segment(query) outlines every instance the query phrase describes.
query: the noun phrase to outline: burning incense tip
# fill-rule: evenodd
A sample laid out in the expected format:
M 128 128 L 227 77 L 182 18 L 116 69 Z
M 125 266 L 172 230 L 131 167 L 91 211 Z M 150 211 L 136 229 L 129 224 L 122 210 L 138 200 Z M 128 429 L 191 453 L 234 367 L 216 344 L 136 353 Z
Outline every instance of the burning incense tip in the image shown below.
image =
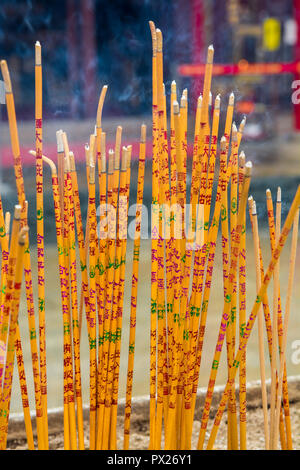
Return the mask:
M 234 105 L 234 101 L 235 97 L 233 92 L 232 91 L 229 97 L 229 106 L 233 106 Z
M 245 166 L 245 176 L 249 177 L 251 175 L 252 171 L 252 166 L 253 166 L 251 161 L 248 161 Z
M 19 220 L 21 215 L 21 211 L 22 209 L 21 205 L 15 205 L 14 210 L 14 219 Z
M 271 190 L 268 188 L 266 191 L 266 196 L 269 200 L 270 199 L 272 198 L 271 194 Z
M 281 202 L 281 187 L 278 187 L 277 192 L 277 202 Z
M 173 102 L 173 110 L 174 114 L 179 114 L 179 105 L 177 101 L 175 99 Z
M 114 168 L 114 151 L 113 149 L 109 149 L 108 156 L 109 157 L 108 162 L 108 174 L 113 174 Z
M 5 60 L 2 60 L 0 64 L 1 68 L 1 70 L 5 86 L 5 89 L 6 93 L 10 93 L 12 92 L 12 88 L 11 84 L 10 75 L 8 70 L 7 63 Z
M 239 156 L 239 164 L 242 169 L 245 165 L 245 157 L 246 159 L 244 151 L 241 151 L 240 155 Z
M 41 45 L 39 41 L 36 41 L 35 46 L 35 65 L 37 66 L 41 65 Z
M 180 107 L 182 108 L 186 108 L 187 106 L 187 100 L 185 96 L 182 96 L 181 98 Z
M 64 151 L 63 136 L 63 132 L 64 131 L 60 130 L 56 132 L 57 148 L 57 152 L 59 153 L 63 153 Z
M 220 94 L 218 94 L 215 99 L 215 107 L 216 109 L 220 109 L 220 104 L 221 98 Z
M 197 107 L 200 108 L 201 108 L 202 104 L 202 95 L 199 95 L 197 102 Z
M 207 64 L 211 64 L 213 63 L 214 49 L 213 45 L 211 45 L 208 47 L 207 58 Z
M 146 142 L 146 125 L 144 124 L 142 124 L 141 129 L 141 142 L 144 143 Z
M 210 90 L 209 95 L 209 106 L 213 105 L 212 104 L 212 94 Z
M 156 29 L 157 48 L 157 52 L 162 52 L 163 48 L 163 38 L 162 33 L 160 29 Z

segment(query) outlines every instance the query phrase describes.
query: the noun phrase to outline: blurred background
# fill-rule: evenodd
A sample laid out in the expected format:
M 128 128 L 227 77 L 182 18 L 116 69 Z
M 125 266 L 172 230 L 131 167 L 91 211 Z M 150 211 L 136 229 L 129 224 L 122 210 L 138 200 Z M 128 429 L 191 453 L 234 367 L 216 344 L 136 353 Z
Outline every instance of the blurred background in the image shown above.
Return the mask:
M 123 143 L 132 143 L 134 160 L 132 167 L 131 202 L 135 201 L 139 133 L 142 121 L 148 125 L 144 202 L 149 208 L 151 197 L 152 44 L 148 21 L 152 19 L 164 34 L 164 76 L 167 100 L 170 95 L 170 83 L 175 78 L 179 94 L 186 86 L 189 91 L 189 142 L 192 142 L 195 105 L 203 84 L 203 69 L 208 45 L 214 44 L 214 73 L 212 85 L 213 98 L 220 92 L 222 97 L 220 135 L 224 132 L 225 112 L 231 91 L 235 94 L 235 119 L 238 125 L 245 114 L 247 122 L 241 147 L 254 164 L 251 191 L 257 202 L 265 265 L 270 259 L 265 200 L 265 189 L 270 187 L 274 197 L 278 184 L 282 186 L 284 218 L 300 181 L 300 106 L 297 102 L 300 76 L 300 0 L 175 0 L 171 1 L 147 0 L 106 1 L 98 0 L 0 0 L 0 57 L 7 60 L 14 92 L 24 170 L 26 194 L 29 204 L 30 235 L 33 255 L 33 270 L 36 283 L 35 161 L 27 152 L 34 147 L 34 44 L 37 39 L 42 44 L 43 78 L 44 153 L 56 161 L 55 131 L 61 128 L 66 131 L 77 162 L 82 210 L 86 215 L 87 195 L 84 156 L 84 146 L 94 129 L 99 94 L 103 85 L 109 84 L 103 112 L 103 129 L 107 134 L 108 146 L 113 145 L 117 125 L 123 126 Z M 62 405 L 62 334 L 52 197 L 49 171 L 45 170 L 46 296 L 49 407 Z M 148 394 L 149 323 L 150 301 L 150 241 L 144 240 L 142 247 L 136 363 L 134 394 Z M 16 202 L 15 183 L 5 103 L 0 105 L 0 188 L 5 210 L 11 210 Z M 200 386 L 206 386 L 222 308 L 221 255 L 219 251 L 215 271 L 214 302 L 211 302 L 208 330 Z M 124 323 L 121 396 L 123 396 L 127 356 L 132 244 L 129 240 Z M 299 374 L 299 366 L 290 360 L 293 341 L 300 338 L 299 302 L 300 294 L 296 288 L 293 302 L 288 355 L 288 374 Z M 255 296 L 255 275 L 252 239 L 250 229 L 247 244 L 249 259 L 247 267 L 248 285 L 247 309 L 248 313 Z M 256 330 L 249 344 L 248 380 L 259 378 Z M 282 258 L 281 269 L 283 302 L 285 298 L 289 258 L 288 245 Z M 82 346 L 86 400 L 88 387 L 88 348 L 85 339 Z M 27 338 L 27 314 L 24 299 L 20 319 L 24 338 Z M 21 409 L 17 380 L 15 379 L 12 412 Z M 25 340 L 25 353 L 28 366 L 28 380 L 32 388 L 29 346 Z M 218 383 L 224 383 L 227 374 L 226 367 L 218 375 Z M 296 281 L 299 285 L 300 275 L 298 271 Z

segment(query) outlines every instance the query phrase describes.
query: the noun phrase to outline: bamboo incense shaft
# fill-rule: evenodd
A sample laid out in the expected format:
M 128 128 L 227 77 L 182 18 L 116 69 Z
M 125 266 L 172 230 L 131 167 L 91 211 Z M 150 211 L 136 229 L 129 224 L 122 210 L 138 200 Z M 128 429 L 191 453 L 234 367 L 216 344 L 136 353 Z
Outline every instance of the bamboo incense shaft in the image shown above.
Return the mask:
M 76 250 L 75 235 L 74 204 L 72 182 L 70 159 L 70 154 L 72 157 L 72 161 L 74 161 L 74 155 L 70 152 L 69 156 L 66 160 L 65 166 L 67 170 L 67 192 L 69 212 L 69 231 L 68 229 L 69 243 L 70 271 L 71 310 L 72 318 L 73 346 L 75 373 L 75 394 L 77 409 L 78 447 L 80 450 L 84 450 L 84 439 L 83 420 L 82 397 L 81 371 L 80 360 L 80 349 L 79 326 L 78 307 L 76 261 Z
M 263 297 L 262 302 L 266 327 L 268 346 L 270 362 L 271 362 L 272 350 L 272 331 L 271 318 L 268 297 L 266 293 Z M 264 279 L 264 270 L 261 250 L 260 243 L 259 244 L 260 269 L 261 284 Z M 284 441 L 284 422 L 280 419 L 280 435 L 282 443 L 282 448 L 286 448 Z M 253 220 L 251 204 L 253 199 L 252 196 L 248 199 L 249 203 L 249 214 L 253 231 Z
M 10 134 L 13 157 L 14 157 L 14 168 L 18 198 L 19 203 L 22 209 L 22 214 L 21 219 L 25 219 L 24 215 L 26 210 L 25 203 L 25 192 L 22 167 L 20 152 L 18 132 L 15 110 L 14 99 L 9 72 L 6 61 L 2 60 L 0 65 L 5 85 L 6 104 L 8 116 Z M 27 245 L 25 251 L 24 261 L 25 277 L 25 281 L 28 303 L 30 303 L 30 308 L 27 313 L 30 315 L 34 315 L 33 293 L 32 280 L 31 266 L 29 244 L 28 233 L 27 236 Z M 44 435 L 46 450 L 48 447 L 48 429 L 47 420 L 45 417 L 44 422 Z M 41 392 L 46 395 L 47 391 L 41 387 Z
M 156 325 L 157 303 L 157 261 L 158 233 L 159 227 L 153 224 L 151 228 L 151 303 L 150 326 L 150 435 L 149 450 L 154 449 L 155 443 L 156 415 Z M 153 22 L 149 22 L 152 39 L 152 47 L 153 51 L 152 58 L 152 114 L 153 123 L 152 126 L 153 148 L 152 175 L 152 216 L 155 221 L 158 215 L 158 199 L 159 195 L 158 178 L 158 171 L 159 167 L 158 156 L 158 131 L 157 84 L 157 39 L 155 26 Z
M 103 441 L 107 442 L 108 437 L 104 435 L 104 421 L 105 403 L 107 379 L 109 359 L 109 343 L 113 296 L 114 275 L 116 236 L 116 215 L 119 180 L 119 169 L 114 169 L 115 155 L 114 150 L 110 149 L 109 152 L 109 166 L 108 170 L 109 176 L 109 191 L 111 194 L 108 198 L 108 243 L 107 258 L 106 303 L 104 317 L 104 330 L 103 353 L 100 388 L 100 401 L 99 416 L 97 424 L 98 428 L 97 435 L 97 448 L 102 449 Z
M 231 149 L 233 160 L 233 168 L 231 178 L 230 205 L 230 231 L 231 247 L 232 245 L 232 238 L 234 237 L 237 223 L 238 199 L 238 152 L 237 131 L 235 123 L 233 123 L 232 130 L 232 142 Z M 234 450 L 238 450 L 237 419 L 236 406 L 235 385 L 233 387 L 228 409 L 228 422 L 229 426 L 228 429 L 229 435 L 230 449 Z M 236 321 L 237 291 L 237 282 L 235 281 L 233 288 L 231 300 L 231 311 L 228 332 L 230 332 L 231 339 L 227 344 L 229 355 L 229 364 L 231 364 L 234 358 L 235 352 Z M 245 216 L 244 221 L 245 223 Z
M 81 210 L 76 169 L 75 160 L 73 152 L 70 152 L 69 159 L 70 157 L 70 169 L 72 184 L 72 192 L 74 200 L 75 216 L 76 221 L 77 237 L 80 261 L 82 282 L 82 299 L 80 299 L 79 316 L 79 341 L 81 337 L 82 316 L 83 302 L 80 301 L 84 299 L 84 301 L 86 312 L 87 324 L 88 326 L 89 310 L 89 289 L 88 282 L 87 261 L 85 243 Z
M 121 142 L 122 129 L 119 125 L 117 130 L 113 166 L 115 184 L 113 188 L 113 197 L 112 202 L 113 208 L 108 229 L 109 241 L 112 245 L 113 252 L 113 258 L 109 257 L 109 268 L 111 272 L 108 279 L 111 283 L 109 287 L 110 293 L 108 299 L 110 305 L 109 320 L 109 330 L 103 330 L 107 338 L 103 340 L 107 343 L 107 366 L 107 370 L 103 376 L 105 390 L 103 426 L 102 449 L 109 449 L 111 444 L 110 441 L 110 427 L 113 389 L 115 356 L 116 352 L 116 344 L 118 331 L 117 326 L 118 304 L 118 300 L 120 285 L 120 269 L 122 262 L 122 245 L 119 236 L 119 232 L 122 228 L 120 218 L 120 206 L 119 209 L 119 225 L 117 220 L 118 200 L 118 190 L 120 199 L 126 190 L 126 167 L 127 149 L 123 147 L 122 152 L 122 167 L 120 172 Z M 107 309 L 105 315 L 109 315 Z
M 212 449 L 226 404 L 228 400 L 229 394 L 231 388 L 240 362 L 242 349 L 245 349 L 257 315 L 260 304 L 269 284 L 270 280 L 287 238 L 295 217 L 300 201 L 300 185 L 298 188 L 281 232 L 279 240 L 276 247 L 264 278 L 264 281 L 257 296 L 246 326 L 244 335 L 240 340 L 239 346 L 233 366 L 230 370 L 230 376 L 222 396 L 216 415 L 212 431 L 211 432 L 208 444 L 207 449 Z
M 145 164 L 146 146 L 146 126 L 142 124 L 141 128 L 140 149 L 139 158 L 138 181 L 137 192 L 136 215 L 136 219 L 135 234 L 133 252 L 133 263 L 131 297 L 130 320 L 129 346 L 128 355 L 127 377 L 126 392 L 125 414 L 124 425 L 124 442 L 123 446 L 124 450 L 129 450 L 130 425 L 133 381 L 135 346 L 136 324 L 138 285 L 139 264 L 140 252 L 140 244 L 141 230 L 143 197 Z
M 198 316 L 196 312 L 200 311 L 200 304 L 196 304 L 191 312 L 191 326 L 190 337 L 189 352 L 186 359 L 188 382 L 189 384 L 186 388 L 185 409 L 191 411 L 187 411 L 186 434 L 186 445 L 190 448 L 191 433 L 193 416 L 193 406 L 191 407 L 190 403 L 192 396 L 193 390 L 194 368 L 197 363 L 197 332 L 198 322 L 196 321 Z M 204 228 L 208 233 L 209 215 L 209 210 L 213 185 L 215 165 L 216 152 L 220 110 L 220 95 L 216 97 L 213 117 L 212 134 L 208 172 L 207 190 L 205 195 L 204 216 Z M 199 338 L 203 330 L 200 326 L 199 331 Z M 210 262 L 212 259 L 210 251 Z M 200 245 L 200 250 L 202 247 L 202 242 Z M 224 164 L 223 160 L 220 164 Z M 192 362 L 191 359 L 191 354 L 192 356 Z
M 258 326 L 259 348 L 260 371 L 261 381 L 262 399 L 264 422 L 265 447 L 268 451 L 269 448 L 269 434 L 268 411 L 267 391 L 266 386 L 265 358 L 264 353 L 264 345 L 263 322 L 263 309 L 262 303 L 258 312 Z M 258 225 L 256 207 L 255 201 L 252 201 L 249 205 L 251 209 L 252 215 L 253 230 L 254 248 L 255 256 L 256 274 L 256 278 L 257 294 L 261 287 L 260 259 L 259 250 L 259 240 Z
M 46 354 L 46 334 L 45 311 L 45 286 L 44 233 L 44 215 L 43 192 L 43 172 L 42 149 L 43 130 L 42 109 L 42 67 L 41 46 L 38 40 L 35 45 L 35 133 L 36 155 L 36 205 L 37 227 L 37 239 L 38 283 L 38 300 L 39 322 L 39 347 L 40 369 L 42 397 L 43 416 L 45 440 L 48 443 L 47 404 L 47 377 Z
M 16 359 L 17 359 L 18 371 L 20 385 L 24 419 L 28 445 L 29 449 L 34 449 L 32 430 L 28 397 L 28 393 L 25 372 L 23 354 L 20 335 L 19 324 L 16 325 L 15 339 Z M 14 222 L 13 227 L 13 237 L 14 239 L 11 248 L 12 252 L 16 252 L 16 245 L 19 234 L 20 221 L 18 218 L 20 215 L 20 206 L 15 206 Z M 9 235 L 4 233 L 4 235 L 1 240 L 2 249 L 4 253 L 8 252 Z M 10 401 L 11 388 L 6 397 L 7 405 L 8 409 L 6 415 L 7 422 L 8 422 Z M 9 313 L 14 294 L 12 290 L 5 317 L 6 318 Z M 40 426 L 41 422 L 37 420 L 40 437 L 43 437 L 43 428 Z M 8 327 L 8 323 L 2 325 L 2 332 L 6 333 Z M 12 261 L 15 266 L 15 258 L 8 258 L 11 268 L 13 268 Z M 3 213 L 1 204 L 1 218 L 3 224 L 4 222 Z M 4 345 L 3 352 L 5 355 L 6 349 L 4 341 L 0 344 Z M 6 449 L 6 437 L 3 445 Z M 41 439 L 39 439 L 39 445 L 42 445 Z M 9 263 L 7 266 L 7 271 L 9 268 Z M 11 274 L 15 269 L 11 269 Z M 10 282 L 8 276 L 8 286 Z M 2 359 L 0 363 L 5 362 Z M 13 276 L 11 279 L 13 284 Z M 4 388 L 2 393 L 5 393 Z
M 283 440 L 283 435 L 282 431 L 284 426 L 280 418 L 280 430 L 281 428 L 280 436 L 282 443 L 282 448 L 287 447 L 290 451 L 293 447 L 291 433 L 291 425 L 289 407 L 289 401 L 287 380 L 287 376 L 286 365 L 285 365 L 283 385 L 283 405 L 285 418 L 286 434 L 286 438 L 287 442 L 285 447 Z M 268 188 L 266 194 L 267 210 L 269 226 L 269 230 L 271 249 L 272 254 L 275 250 L 276 246 L 275 239 L 275 224 L 273 206 L 271 192 Z M 279 348 L 281 348 L 282 334 L 281 299 L 279 293 L 278 324 L 278 342 Z M 271 349 L 270 358 L 272 355 L 272 341 L 271 344 Z M 272 337 L 272 324 L 270 326 L 271 335 Z
M 278 377 L 279 375 L 277 398 L 275 414 L 275 433 L 274 438 L 275 448 L 278 438 L 278 434 L 280 415 L 284 375 L 285 365 L 285 360 L 287 340 L 287 335 L 290 312 L 292 291 L 293 287 L 296 257 L 298 235 L 299 217 L 299 208 L 297 209 L 293 225 L 292 240 L 290 255 L 289 270 L 288 287 L 284 320 L 282 340 L 282 343 L 280 347 L 279 362 L 279 370 Z
M 215 252 L 219 223 L 219 219 L 221 214 L 222 198 L 223 193 L 228 190 L 227 188 L 231 174 L 231 163 L 230 161 L 227 168 L 226 162 L 227 160 L 226 141 L 224 135 L 221 139 L 220 148 L 220 169 L 217 193 L 213 218 L 209 232 L 207 247 L 209 248 L 207 272 L 205 282 L 205 286 L 201 310 L 200 321 L 198 331 L 199 329 L 196 352 L 196 369 L 194 365 L 191 370 L 194 376 L 193 382 L 192 415 L 194 414 L 196 399 L 197 388 L 200 370 L 202 355 L 203 344 L 205 332 L 207 314 L 213 270 Z M 195 313 L 197 316 L 197 311 Z
M 239 258 L 239 334 L 242 338 L 246 324 L 246 229 L 241 235 L 241 240 Z M 242 356 L 239 374 L 239 407 L 240 437 L 240 450 L 246 450 L 247 446 L 247 430 L 246 423 L 247 417 L 246 413 L 247 409 L 246 400 L 246 352 L 245 350 Z M 239 154 L 239 201 L 241 197 L 242 186 L 244 182 L 245 174 L 245 155 L 243 151 Z M 246 226 L 246 220 L 243 221 L 245 228 Z
M 66 394 L 68 402 L 70 439 L 70 446 L 71 450 L 77 449 L 75 405 L 73 359 L 72 343 L 71 314 L 71 309 L 70 304 L 71 300 L 70 291 L 70 256 L 69 223 L 69 207 L 68 188 L 70 177 L 70 170 L 68 158 L 69 154 L 69 148 L 66 133 L 62 132 L 61 137 L 63 141 L 65 155 L 64 170 L 64 222 L 63 233 L 64 255 L 64 261 L 66 281 L 67 307 L 67 311 L 63 312 L 64 350 L 64 375 L 67 380 L 67 392 Z
M 273 304 L 272 338 L 272 349 L 271 372 L 271 387 L 270 410 L 270 449 L 275 450 L 277 447 L 277 442 L 275 442 L 275 412 L 277 389 L 277 379 L 276 375 L 277 371 L 277 358 L 278 336 L 278 326 L 279 290 L 279 285 L 280 261 L 279 259 L 274 270 Z M 277 193 L 276 210 L 275 242 L 278 243 L 281 227 L 281 189 L 279 186 Z
M 166 200 L 166 194 L 169 185 L 168 166 L 168 148 L 165 109 L 165 93 L 163 81 L 163 38 L 160 30 L 156 28 L 157 50 L 157 99 L 158 121 L 158 170 L 159 174 L 158 179 L 159 188 L 158 195 L 159 210 L 158 231 L 157 256 L 157 352 L 157 392 L 156 411 L 155 448 L 160 450 L 161 440 L 163 411 L 167 414 L 167 403 L 164 397 L 164 365 L 166 361 L 165 354 L 166 350 L 164 346 L 164 331 L 166 319 L 165 290 L 164 255 L 164 242 L 163 238 L 164 223 L 163 219 Z
M 18 244 L 16 258 L 15 274 L 14 281 L 13 296 L 11 308 L 10 325 L 9 330 L 6 362 L 4 378 L 3 390 L 1 398 L 0 432 L 0 447 L 2 450 L 6 448 L 6 444 L 8 423 L 8 418 L 10 405 L 10 401 L 12 382 L 12 375 L 14 362 L 16 333 L 17 327 L 22 280 L 23 276 L 23 264 L 24 260 L 25 238 L 27 227 L 24 227 L 20 233 L 18 239 Z M 29 448 L 34 450 L 34 445 L 32 432 L 31 428 L 31 435 L 27 436 Z M 28 431 L 28 424 L 26 421 L 26 431 Z M 30 425 L 31 423 L 29 414 L 29 416 Z
M 102 131 L 101 140 L 101 158 L 98 162 L 99 190 L 100 223 L 100 227 L 98 235 L 99 239 L 99 263 L 100 285 L 100 303 L 98 315 L 99 328 L 98 335 L 98 340 L 99 346 L 98 351 L 98 380 L 101 375 L 100 373 L 102 366 L 103 351 L 104 331 L 104 318 L 106 294 L 106 263 L 107 241 L 107 222 L 106 218 L 107 210 L 106 202 L 107 202 L 106 196 L 107 184 L 106 161 L 106 134 Z M 98 398 L 97 405 L 97 410 L 99 410 L 100 394 L 99 379 L 97 385 L 98 389 L 97 394 Z
M 56 229 L 58 256 L 60 283 L 60 288 L 62 305 L 63 315 L 63 321 L 64 325 L 68 326 L 68 315 L 67 315 L 69 307 L 68 302 L 66 268 L 65 263 L 64 248 L 63 231 L 61 215 L 59 183 L 56 167 L 52 161 L 43 155 L 43 160 L 50 166 L 52 177 L 52 184 Z M 64 450 L 70 450 L 70 432 L 69 423 L 68 390 L 67 376 L 64 374 Z M 71 353 L 70 342 L 66 342 L 66 338 L 69 334 L 70 329 L 68 327 L 64 329 L 64 361 L 70 361 L 70 351 Z
M 118 222 L 116 221 L 117 226 L 115 258 L 114 267 L 114 279 L 112 295 L 112 305 L 110 327 L 110 334 L 108 354 L 108 366 L 106 382 L 105 400 L 103 437 L 102 448 L 105 450 L 109 448 L 109 427 L 111 415 L 112 398 L 113 392 L 114 367 L 116 348 L 117 327 L 118 305 L 118 300 L 120 285 L 120 280 L 122 257 L 122 245 L 120 237 L 120 232 L 125 229 L 120 225 L 126 223 L 127 228 L 127 221 L 122 220 L 122 212 L 120 204 L 124 202 L 119 203 L 119 218 Z M 119 198 L 123 197 L 126 190 L 126 175 L 127 169 L 126 165 L 127 149 L 123 147 L 122 152 L 122 158 L 121 171 L 120 168 L 120 162 L 119 157 L 115 162 L 115 170 L 120 171 L 120 179 Z
M 122 219 L 124 222 L 119 226 L 123 228 L 121 232 L 122 250 L 120 282 L 120 293 L 118 301 L 118 314 L 117 329 L 118 333 L 116 337 L 116 350 L 114 368 L 114 376 L 113 393 L 111 417 L 110 448 L 113 449 L 117 449 L 117 415 L 118 403 L 119 383 L 120 367 L 121 345 L 122 334 L 123 314 L 124 293 L 125 283 L 125 270 L 126 260 L 127 238 L 127 223 L 129 203 L 131 169 L 132 145 L 128 145 L 127 148 L 127 156 L 126 160 L 127 164 L 126 189 L 124 201 L 122 205 Z
M 202 416 L 201 425 L 198 443 L 198 449 L 202 449 L 203 447 L 209 414 L 209 410 L 211 405 L 212 395 L 217 374 L 221 351 L 226 333 L 228 320 L 230 315 L 230 309 L 231 305 L 230 302 L 233 290 L 233 286 L 236 279 L 236 269 L 238 253 L 240 242 L 240 236 L 243 229 L 242 223 L 244 219 L 244 214 L 246 206 L 251 175 L 251 169 L 252 167 L 251 162 L 247 162 L 246 167 L 245 180 L 242 193 L 241 201 L 239 206 L 237 223 L 232 245 L 231 250 L 231 259 L 228 277 L 228 281 L 227 296 L 224 300 L 223 312 L 216 345 L 207 392 L 204 409 Z M 228 370 L 230 371 L 232 367 Z
M 89 319 L 89 338 L 90 360 L 90 450 L 96 450 L 96 421 L 97 399 L 97 355 L 96 332 L 96 281 L 95 277 L 96 265 L 96 233 L 97 227 L 95 197 L 95 170 L 94 163 L 90 160 L 89 181 L 89 196 L 88 209 L 89 231 L 89 302 L 90 306 Z

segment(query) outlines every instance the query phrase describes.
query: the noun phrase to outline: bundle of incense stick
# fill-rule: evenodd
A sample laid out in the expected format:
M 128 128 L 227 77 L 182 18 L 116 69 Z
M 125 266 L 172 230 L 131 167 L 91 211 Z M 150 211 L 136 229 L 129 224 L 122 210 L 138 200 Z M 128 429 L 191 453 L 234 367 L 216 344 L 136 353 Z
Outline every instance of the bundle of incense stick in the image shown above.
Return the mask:
M 152 209 L 151 231 L 150 342 L 149 450 L 192 449 L 193 422 L 201 420 L 196 449 L 213 448 L 223 413 L 227 407 L 227 449 L 247 449 L 247 405 L 246 401 L 247 343 L 255 321 L 258 315 L 259 355 L 265 448 L 272 449 L 293 449 L 286 365 L 287 334 L 291 305 L 297 244 L 300 195 L 299 186 L 284 225 L 281 230 L 281 191 L 279 187 L 274 217 L 271 191 L 267 190 L 267 207 L 272 258 L 265 272 L 259 234 L 256 203 L 249 193 L 252 165 L 239 150 L 246 118 L 237 126 L 234 122 L 234 93 L 229 96 L 224 129 L 220 129 L 221 96 L 217 95 L 213 103 L 211 89 L 214 49 L 209 45 L 202 93 L 197 100 L 192 158 L 191 184 L 188 188 L 187 162 L 189 101 L 187 88 L 179 99 L 175 80 L 170 86 L 170 120 L 167 119 L 166 90 L 163 81 L 163 33 L 150 21 L 153 49 Z M 85 219 L 79 195 L 76 161 L 65 132 L 57 130 L 57 164 L 42 152 L 42 57 L 41 44 L 35 44 L 35 150 L 29 152 L 36 158 L 37 244 L 37 265 L 38 285 L 36 293 L 32 281 L 27 219 L 28 207 L 26 199 L 12 86 L 6 61 L 0 62 L 4 83 L 18 198 L 11 227 L 9 214 L 4 215 L 0 198 L 1 287 L 0 343 L 0 449 L 6 449 L 15 355 L 17 363 L 28 449 L 49 449 L 47 384 L 45 278 L 47 267 L 45 255 L 43 194 L 44 188 L 43 164 L 51 168 L 57 246 L 63 339 L 63 377 L 62 392 L 64 449 L 85 449 L 98 450 L 129 449 L 135 350 L 136 326 L 140 320 L 138 294 L 141 224 L 146 154 L 146 125 L 141 125 L 132 274 L 127 376 L 123 444 L 117 443 L 119 381 L 127 246 L 127 232 L 132 146 L 122 146 L 122 126 L 116 128 L 115 148 L 106 149 L 106 135 L 102 126 L 102 114 L 107 86 L 102 87 L 97 110 L 95 129 L 85 146 L 87 215 Z M 214 296 L 213 275 L 217 243 L 221 243 L 224 305 L 215 329 L 217 335 L 204 405 L 199 414 L 196 404 L 210 300 Z M 248 319 L 246 305 L 246 223 L 247 201 L 252 229 L 255 256 L 257 296 Z M 82 389 L 82 321 L 86 321 L 89 352 L 89 426 L 84 428 Z M 224 343 L 226 351 L 228 380 L 208 440 L 207 433 L 217 375 Z M 33 435 L 22 345 L 29 338 L 30 342 L 36 417 L 36 441 Z M 283 312 L 281 304 L 279 257 L 293 225 L 286 306 Z M 18 319 L 23 270 L 25 283 L 29 332 L 20 332 Z M 268 403 L 264 351 L 264 328 L 266 333 L 270 361 L 271 395 Z M 39 331 L 37 335 L 34 306 L 34 297 L 38 299 Z M 273 278 L 273 306 L 268 301 L 267 288 Z M 237 372 L 239 376 L 239 395 L 235 392 Z

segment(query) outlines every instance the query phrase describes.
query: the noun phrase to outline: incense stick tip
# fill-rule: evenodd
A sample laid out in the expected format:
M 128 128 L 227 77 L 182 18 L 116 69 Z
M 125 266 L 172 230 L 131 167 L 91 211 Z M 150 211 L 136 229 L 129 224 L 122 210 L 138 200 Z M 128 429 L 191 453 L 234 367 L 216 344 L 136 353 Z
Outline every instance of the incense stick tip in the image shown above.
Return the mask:
M 267 199 L 271 199 L 272 198 L 271 194 L 271 190 L 268 188 L 266 191 L 266 195 Z
M 252 205 L 252 215 L 255 216 L 257 215 L 256 204 L 255 200 L 253 200 Z
M 281 200 L 281 187 L 278 187 L 277 190 L 277 202 L 279 202 L 280 204 Z
M 147 126 L 143 123 L 141 127 L 141 142 L 144 143 L 146 142 L 146 132 Z
M 234 105 L 234 101 L 235 97 L 233 92 L 232 91 L 229 97 L 229 105 L 232 106 Z
M 173 110 L 174 114 L 179 114 L 179 105 L 177 100 L 174 100 L 173 103 Z
M 220 94 L 218 94 L 215 99 L 215 107 L 216 109 L 220 109 L 220 104 L 221 98 Z
M 252 168 L 253 166 L 251 161 L 248 161 L 245 165 L 245 176 L 251 176 L 252 170 Z
M 207 58 L 207 62 L 208 64 L 212 64 L 213 63 L 214 49 L 213 45 L 211 45 L 208 47 Z
M 57 147 L 57 151 L 58 153 L 62 153 L 64 151 L 63 138 L 63 132 L 62 130 L 58 130 L 56 133 Z

